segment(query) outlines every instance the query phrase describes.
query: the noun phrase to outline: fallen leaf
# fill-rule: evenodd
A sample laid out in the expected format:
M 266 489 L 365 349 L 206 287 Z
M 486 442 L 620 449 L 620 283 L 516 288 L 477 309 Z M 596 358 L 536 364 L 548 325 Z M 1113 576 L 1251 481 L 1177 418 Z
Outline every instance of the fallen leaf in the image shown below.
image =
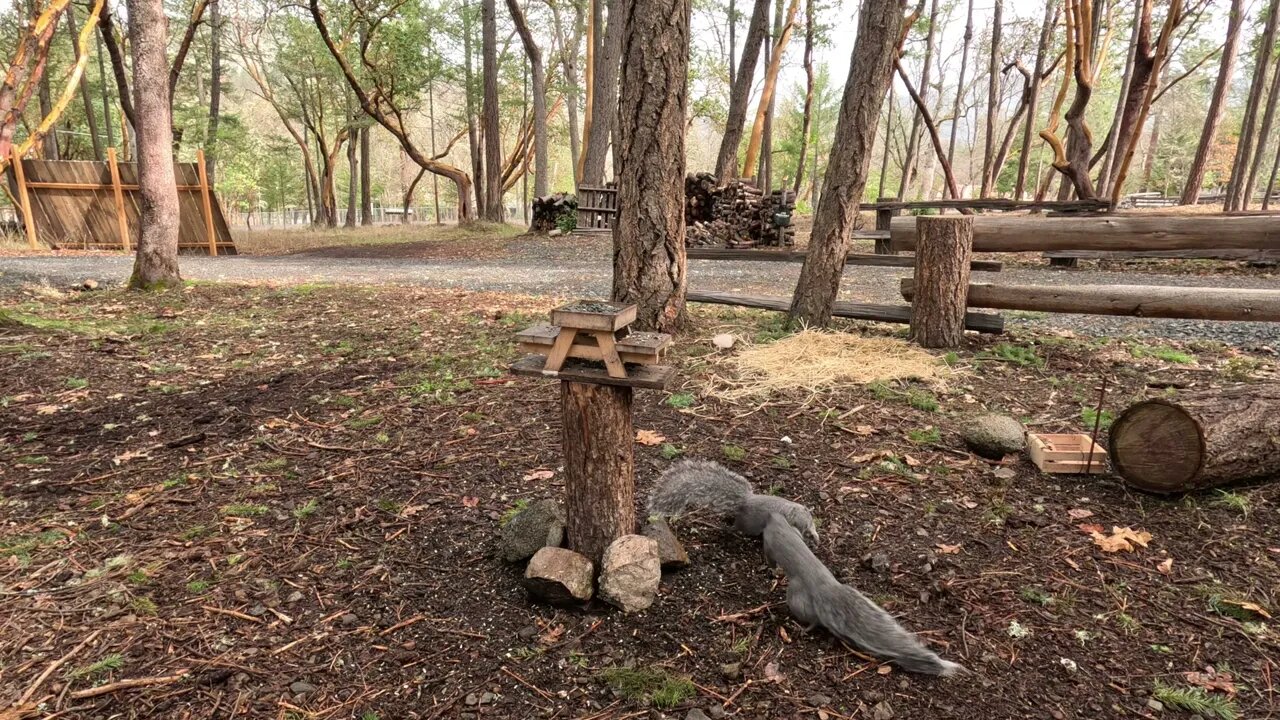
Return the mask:
M 1129 527 L 1119 527 L 1113 526 L 1111 535 L 1106 535 L 1101 532 L 1095 532 L 1091 534 L 1095 544 L 1105 552 L 1134 552 L 1137 546 L 1145 548 L 1152 537 L 1147 531 L 1136 531 Z
M 875 434 L 877 431 L 875 427 L 868 425 L 856 425 L 854 431 L 857 435 L 868 436 Z
M 849 462 L 856 463 L 866 463 L 872 461 L 877 457 L 878 453 L 874 452 L 864 454 L 851 457 Z
M 146 456 L 145 451 L 139 450 L 130 450 L 113 457 L 113 464 L 120 465 L 131 460 Z
M 36 413 L 39 415 L 50 415 L 59 412 L 63 407 L 59 405 L 46 404 L 44 405 L 40 405 L 36 407 Z
M 908 466 L 912 467 L 916 467 L 920 465 L 921 461 L 909 455 L 903 454 L 903 460 Z
M 527 473 L 523 478 L 524 481 L 529 481 L 548 480 L 554 477 L 554 471 L 550 470 L 535 470 Z
M 1184 679 L 1190 684 L 1208 690 L 1218 690 L 1232 696 L 1236 693 L 1232 673 L 1217 672 L 1210 666 L 1205 672 L 1192 671 L 1184 673 Z
M 1158 570 L 1158 571 L 1166 575 L 1170 575 L 1173 563 L 1173 558 L 1168 558 L 1156 565 Z
M 892 666 L 885 664 L 877 668 L 877 674 L 882 675 L 886 675 L 890 674 L 893 670 Z
M 1004 467 L 994 469 L 993 474 L 996 478 L 1003 479 L 1011 479 L 1016 477 L 1016 472 L 1010 468 Z
M 480 500 L 478 497 L 470 496 L 462 496 L 462 506 L 469 508 L 474 508 L 478 506 Z
M 539 639 L 542 644 L 547 646 L 554 645 L 563 635 L 565 631 L 565 626 L 558 624 L 551 627 L 540 635 Z
M 1070 519 L 1075 520 L 1082 520 L 1093 516 L 1094 514 L 1091 510 L 1083 509 L 1070 509 L 1067 514 Z
M 642 429 L 637 431 L 635 441 L 646 446 L 655 446 L 662 443 L 667 439 L 663 435 L 655 431 Z
M 767 681 L 781 684 L 786 680 L 785 676 L 780 672 L 776 662 L 771 662 L 766 664 L 764 671 L 764 675 Z
M 1078 529 L 1085 534 L 1103 533 L 1103 526 L 1096 524 L 1082 524 L 1078 525 Z
M 1233 606 L 1247 612 L 1252 613 L 1265 619 L 1271 619 L 1271 615 L 1265 608 L 1254 602 L 1228 599 L 1223 599 L 1218 601 L 1221 604 Z
M 785 628 L 780 625 L 778 629 L 780 638 L 786 643 L 790 643 L 791 639 Z
M 936 546 L 941 554 L 945 555 L 954 554 L 958 554 L 962 546 L 960 544 L 950 545 L 942 543 L 938 543 Z
M 412 517 L 428 507 L 427 505 L 412 505 L 404 507 L 400 512 L 399 517 L 406 518 Z

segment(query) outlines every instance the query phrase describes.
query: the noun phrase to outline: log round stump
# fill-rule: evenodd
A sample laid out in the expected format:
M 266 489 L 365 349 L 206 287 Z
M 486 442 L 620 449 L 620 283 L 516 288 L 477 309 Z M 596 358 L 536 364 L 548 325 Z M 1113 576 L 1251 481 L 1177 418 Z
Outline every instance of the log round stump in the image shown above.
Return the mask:
M 563 418 L 562 441 L 565 460 L 565 474 L 568 544 L 571 549 L 589 558 L 598 567 L 605 548 L 618 537 L 635 533 L 636 527 L 634 500 L 634 438 L 631 410 L 633 392 L 631 387 L 570 382 L 561 382 L 561 393 Z
M 1205 489 L 1237 481 L 1280 475 L 1280 383 L 1237 386 L 1180 395 L 1172 399 L 1155 399 L 1137 403 L 1123 412 L 1110 429 L 1110 452 L 1115 470 L 1129 485 L 1145 491 L 1164 494 Z
M 972 216 L 921 216 L 916 219 L 918 236 L 914 273 L 914 296 L 909 338 L 925 348 L 951 348 L 959 346 L 963 339 L 972 253 L 973 221 Z

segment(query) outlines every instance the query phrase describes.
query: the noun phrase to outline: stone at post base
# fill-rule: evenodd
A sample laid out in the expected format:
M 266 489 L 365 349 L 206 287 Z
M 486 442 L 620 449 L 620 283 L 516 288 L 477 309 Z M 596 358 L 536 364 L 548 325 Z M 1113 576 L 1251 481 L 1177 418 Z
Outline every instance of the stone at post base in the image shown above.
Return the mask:
M 662 569 L 679 569 L 687 567 L 690 563 L 688 553 L 676 537 L 666 520 L 661 518 L 654 518 L 642 530 L 643 535 L 653 539 L 657 544 Z
M 500 530 L 500 554 L 505 561 L 514 563 L 528 559 L 544 547 L 558 547 L 563 543 L 566 521 L 564 511 L 555 500 L 545 499 L 534 503 L 515 514 Z
M 1007 415 L 987 414 L 974 417 L 969 420 L 963 432 L 963 437 L 967 446 L 975 453 L 985 458 L 999 460 L 1006 454 L 1020 452 L 1025 446 L 1025 429 L 1019 421 Z
M 661 566 L 657 541 L 641 535 L 625 535 L 612 542 L 604 551 L 599 582 L 599 598 L 627 612 L 635 612 L 648 608 L 655 601 L 661 577 Z
M 524 584 L 529 593 L 535 598 L 554 604 L 569 604 L 589 601 L 593 593 L 594 566 L 589 559 L 578 553 L 558 547 L 544 547 L 533 556 L 526 569 Z

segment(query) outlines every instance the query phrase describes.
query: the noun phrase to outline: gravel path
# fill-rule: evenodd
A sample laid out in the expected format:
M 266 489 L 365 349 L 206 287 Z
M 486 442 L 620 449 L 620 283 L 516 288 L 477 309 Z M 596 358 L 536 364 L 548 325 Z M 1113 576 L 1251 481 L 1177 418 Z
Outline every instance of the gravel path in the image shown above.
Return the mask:
M 429 247 L 411 257 L 377 257 L 363 249 L 345 253 L 332 249 L 281 256 L 182 257 L 183 277 L 195 280 L 231 282 L 397 284 L 563 296 L 599 296 L 609 292 L 611 267 L 608 241 L 599 239 L 511 241 L 506 252 L 486 252 L 481 258 L 433 257 Z M 1039 317 L 1005 313 L 1010 326 L 1068 329 L 1084 334 L 1106 336 L 1136 335 L 1183 340 L 1214 340 L 1247 348 L 1273 349 L 1280 345 L 1280 326 L 1267 323 L 1166 320 L 1070 315 Z M 972 281 L 1052 285 L 1105 284 L 1146 284 L 1191 287 L 1242 287 L 1280 289 L 1280 276 L 1199 276 L 1018 267 L 999 273 L 975 273 Z M 132 259 L 124 256 L 0 257 L 0 286 L 42 281 L 55 286 L 76 285 L 88 277 L 103 282 L 123 282 L 130 272 Z M 801 269 L 798 263 L 695 261 L 690 263 L 690 288 L 776 295 L 789 294 Z M 898 279 L 912 275 L 909 268 L 850 267 L 846 272 L 841 299 L 878 303 L 900 303 Z

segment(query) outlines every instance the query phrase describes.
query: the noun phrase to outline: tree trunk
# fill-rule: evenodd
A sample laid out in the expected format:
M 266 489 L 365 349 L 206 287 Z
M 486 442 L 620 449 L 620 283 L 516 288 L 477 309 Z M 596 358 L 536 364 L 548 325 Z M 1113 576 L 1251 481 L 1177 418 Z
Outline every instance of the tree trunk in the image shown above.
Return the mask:
M 134 268 L 128 285 L 135 289 L 158 289 L 181 282 L 178 264 L 179 205 L 172 151 L 172 129 L 168 88 L 167 46 L 168 24 L 162 0 L 128 0 L 130 46 L 133 63 L 134 102 L 138 120 L 136 128 L 139 184 L 140 230 Z
M 1203 185 L 1207 162 L 1215 142 L 1225 106 L 1238 53 L 1239 41 L 1245 13 L 1243 0 L 1232 0 L 1226 39 L 1221 58 L 1219 70 L 1195 154 L 1189 169 L 1180 200 L 1182 205 L 1193 205 L 1197 203 Z
M 1111 190 L 1111 180 L 1117 152 L 1117 136 L 1125 110 L 1125 99 L 1128 95 L 1132 81 L 1141 25 L 1140 21 L 1141 13 L 1139 8 L 1132 23 L 1131 35 L 1119 93 L 1111 124 L 1100 151 L 1102 164 L 1098 172 L 1097 191 L 1105 196 Z
M 1151 187 L 1151 181 L 1154 171 L 1164 115 L 1163 111 L 1157 113 L 1153 122 L 1144 157 L 1142 182 L 1140 186 L 1143 192 L 1148 192 Z
M 894 85 L 890 82 L 888 90 L 887 110 L 881 164 L 876 197 L 878 201 L 885 201 L 884 191 L 889 163 L 889 159 L 892 142 L 892 130 L 895 106 L 895 94 Z M 818 200 L 816 193 L 813 202 L 815 208 Z
M 1280 144 L 1278 144 L 1276 152 L 1274 155 L 1273 163 L 1269 178 L 1262 201 L 1261 208 L 1264 211 L 1269 210 L 1271 198 L 1275 187 L 1278 173 L 1280 173 Z
M 471 161 L 474 190 L 478 217 L 487 217 L 487 184 L 485 178 L 484 150 L 481 144 L 475 99 L 476 92 L 473 67 L 474 54 L 473 50 L 474 28 L 473 16 L 468 3 L 463 3 L 463 31 L 466 110 L 468 134 L 469 154 Z
M 674 333 L 685 320 L 686 267 L 685 244 L 685 124 L 691 0 L 629 0 L 625 14 L 612 21 L 625 23 L 619 121 L 617 213 L 613 228 L 613 301 L 638 304 L 637 329 Z M 653 92 L 654 78 L 660 78 L 666 91 Z
M 121 111 L 130 126 L 136 128 L 137 121 L 128 80 L 128 72 L 124 56 L 116 37 L 116 33 L 110 3 L 105 3 L 101 14 L 99 26 L 99 35 L 109 56 Z M 127 137 L 122 137 L 127 147 Z
M 1252 164 L 1258 111 L 1262 103 L 1262 94 L 1265 87 L 1267 71 L 1277 32 L 1277 24 L 1280 20 L 1280 0 L 1273 0 L 1269 5 L 1265 28 L 1258 48 L 1247 102 L 1245 108 L 1230 179 L 1226 189 L 1224 211 L 1237 211 L 1246 208 L 1249 200 L 1245 194 L 1246 174 Z
M 1280 435 L 1280 385 L 1269 383 L 1244 385 L 1179 394 L 1176 398 L 1146 400 L 1126 409 L 1111 426 L 1109 445 L 1115 471 L 1131 486 L 1153 493 L 1187 492 L 1215 487 L 1242 480 L 1272 478 L 1280 474 L 1280 448 L 1275 441 Z
M 1242 209 L 1246 209 L 1253 198 L 1257 177 L 1268 147 L 1277 107 L 1277 103 L 1280 99 L 1280 58 L 1278 58 L 1272 74 L 1272 82 L 1263 116 L 1262 122 L 1259 128 L 1256 150 L 1249 169 L 1244 192 L 1244 203 Z
M 52 95 L 49 83 L 49 72 L 41 72 L 37 83 L 38 91 L 38 104 L 41 121 L 52 114 L 53 106 Z M 55 123 L 49 130 L 44 141 L 37 143 L 45 160 L 60 160 L 57 124 Z M 34 0 L 28 0 L 28 15 L 33 18 L 40 14 L 45 9 L 43 5 L 37 6 Z M 45 63 L 48 59 L 42 59 L 37 62 Z
M 561 382 L 562 422 L 562 441 L 564 457 L 568 547 L 589 558 L 598 567 L 605 550 L 616 538 L 636 532 L 634 488 L 634 438 L 632 420 L 633 388 L 570 382 Z M 634 0 L 642 5 L 647 0 Z
M 351 140 L 347 145 L 348 182 L 347 205 L 344 222 L 344 228 L 354 228 L 357 224 L 358 183 L 359 178 L 358 155 L 358 128 L 351 128 Z M 354 112 L 349 117 L 349 122 L 354 122 Z
M 782 59 L 792 31 L 794 20 L 799 4 L 799 0 L 791 0 L 782 28 L 773 45 L 767 67 L 759 105 L 756 114 L 750 139 L 743 163 L 743 175 L 749 173 L 761 157 L 761 150 L 765 127 L 776 87 Z M 764 187 L 764 178 L 760 177 L 758 183 L 759 187 Z
M 719 150 L 716 167 L 717 180 L 723 184 L 737 175 L 738 149 L 743 133 L 746 114 L 754 81 L 754 75 L 767 25 L 768 18 L 769 0 L 755 0 L 746 40 L 734 82 L 731 88 L 725 131 Z
M 370 136 L 372 125 L 361 128 L 359 135 L 360 149 L 359 167 L 360 171 L 360 203 L 361 207 L 360 222 L 361 226 L 370 226 L 374 225 L 373 218 L 371 188 L 371 172 L 370 163 L 371 149 Z M 438 182 L 438 176 L 433 173 L 433 182 Z
M 792 192 L 799 196 L 803 183 L 806 160 L 812 129 L 812 112 L 815 78 L 813 55 L 815 43 L 815 32 L 816 10 L 814 0 L 806 0 L 806 23 L 803 65 L 806 75 L 806 92 L 802 112 L 802 121 L 800 145 Z
M 815 212 L 809 250 L 793 297 L 789 320 L 792 325 L 803 324 L 818 327 L 827 326 L 838 293 L 850 238 L 859 221 L 858 206 L 865 188 L 880 109 L 890 82 L 904 21 L 898 0 L 864 0 L 859 15 L 858 30 L 832 148 L 824 179 L 824 190 Z
M 965 326 L 966 302 L 972 256 L 973 218 L 964 216 L 916 217 L 919 238 L 914 271 L 915 296 L 912 302 L 912 317 L 910 325 L 910 339 L 925 348 L 956 348 L 962 343 Z
M 1051 218 L 985 215 L 975 219 L 974 252 L 1038 252 L 1054 250 L 1154 250 L 1241 249 L 1273 250 L 1280 246 L 1280 224 L 1265 216 L 1212 217 L 1200 216 L 1111 215 Z M 916 229 L 910 218 L 896 219 L 892 224 L 893 250 L 910 251 L 915 247 Z
M 964 85 L 966 77 L 970 47 L 973 39 L 973 16 L 974 0 L 968 0 L 967 18 L 963 37 L 961 61 L 954 100 L 951 124 L 948 143 L 947 157 L 948 163 L 953 164 L 959 125 L 961 117 L 962 101 L 964 94 Z
M 565 100 L 569 139 L 571 165 L 573 172 L 574 188 L 578 186 L 581 172 L 580 159 L 581 150 L 578 107 L 579 83 L 576 64 L 582 31 L 583 21 L 582 6 L 580 2 L 573 2 L 575 14 L 574 30 L 571 36 L 566 36 L 563 28 L 559 5 L 556 0 L 547 0 L 552 13 L 556 35 L 560 43 L 559 56 L 565 79 Z
M 584 151 L 582 183 L 589 186 L 601 186 L 604 182 L 605 168 L 613 126 L 619 111 L 619 66 L 622 49 L 624 6 L 623 0 L 608 0 L 608 23 L 601 38 L 598 32 L 596 39 L 598 45 L 594 55 L 592 120 Z M 597 0 L 595 5 L 598 9 L 601 0 Z
M 1052 36 L 1055 16 L 1054 9 L 1056 5 L 1055 0 L 1046 0 L 1044 18 L 1037 48 L 1035 66 L 1024 131 L 1014 191 L 1014 200 L 1020 200 L 1024 193 L 1029 160 L 1035 135 L 1034 127 L 1038 120 L 1040 84 L 1046 71 L 1049 42 Z
M 939 132 L 931 114 L 925 105 L 923 99 L 912 85 L 900 61 L 895 61 L 896 70 L 917 109 L 919 119 L 929 135 L 934 151 L 934 159 L 941 164 L 949 194 L 955 197 L 959 194 L 958 184 L 955 179 L 953 171 L 946 159 Z M 968 214 L 967 209 L 961 209 L 961 213 Z
M 1119 162 L 1112 175 L 1109 185 L 1113 202 L 1117 202 L 1123 192 L 1123 185 L 1137 147 L 1138 142 L 1158 89 L 1160 76 L 1170 57 L 1170 45 L 1181 16 L 1182 0 L 1172 0 L 1158 40 L 1153 51 L 1150 37 L 1152 0 L 1140 0 L 1142 6 L 1140 11 L 1138 44 L 1135 49 L 1134 66 L 1129 93 L 1125 101 L 1125 113 L 1116 136 L 1117 151 Z
M 428 84 L 429 116 L 429 120 L 431 128 L 430 133 L 430 147 L 432 156 L 436 156 L 437 153 L 436 144 L 434 102 L 434 83 L 432 79 Z M 437 225 L 441 224 L 439 197 L 438 176 L 433 175 L 433 192 L 434 220 Z M 405 214 L 407 217 L 407 209 Z
M 898 194 L 899 198 L 908 199 L 910 186 L 914 178 L 922 129 L 920 108 L 925 107 L 930 87 L 931 68 L 935 42 L 939 4 L 938 0 L 931 0 L 931 5 L 924 58 L 919 87 L 919 93 L 921 100 L 913 117 L 907 148 L 902 162 L 902 175 Z
M 548 193 L 548 150 L 545 76 L 541 51 L 537 46 L 535 40 L 517 0 L 505 0 L 521 39 L 530 64 L 534 135 L 534 197 L 545 197 Z
M 104 59 L 105 51 L 102 44 L 101 34 L 94 36 L 97 48 L 97 62 L 101 92 L 101 100 L 103 115 L 103 122 L 107 141 L 106 147 L 115 147 L 113 123 L 112 115 L 110 111 L 111 104 Z M 105 2 L 102 12 L 106 12 Z
M 209 7 L 210 79 L 210 90 L 209 111 L 205 144 L 206 173 L 210 187 L 215 186 L 218 154 L 218 135 L 220 120 L 220 112 L 222 77 L 221 44 L 222 24 L 219 0 L 210 0 Z
M 105 151 L 100 135 L 93 102 L 85 75 L 82 74 L 78 83 L 80 93 L 84 109 L 87 129 L 90 135 L 95 160 L 101 161 L 105 160 Z M 79 44 L 77 40 L 80 34 L 75 15 L 75 3 L 69 3 L 65 11 L 68 33 L 72 40 L 72 44 L 76 54 L 76 60 L 79 61 Z M 110 127 L 110 119 L 109 114 L 105 120 Z
M 986 118 L 986 132 L 983 157 L 984 161 L 980 197 L 989 197 L 995 180 L 999 173 L 999 168 L 995 167 L 997 121 L 1001 94 L 1000 71 L 1001 67 L 1000 54 L 1002 13 L 1003 5 L 1002 0 L 995 0 L 988 72 L 988 104 Z
M 496 0 L 481 0 L 482 19 L 483 93 L 482 126 L 485 160 L 485 211 L 483 217 L 490 222 L 500 223 L 504 221 L 501 162 L 502 158 L 498 88 Z

